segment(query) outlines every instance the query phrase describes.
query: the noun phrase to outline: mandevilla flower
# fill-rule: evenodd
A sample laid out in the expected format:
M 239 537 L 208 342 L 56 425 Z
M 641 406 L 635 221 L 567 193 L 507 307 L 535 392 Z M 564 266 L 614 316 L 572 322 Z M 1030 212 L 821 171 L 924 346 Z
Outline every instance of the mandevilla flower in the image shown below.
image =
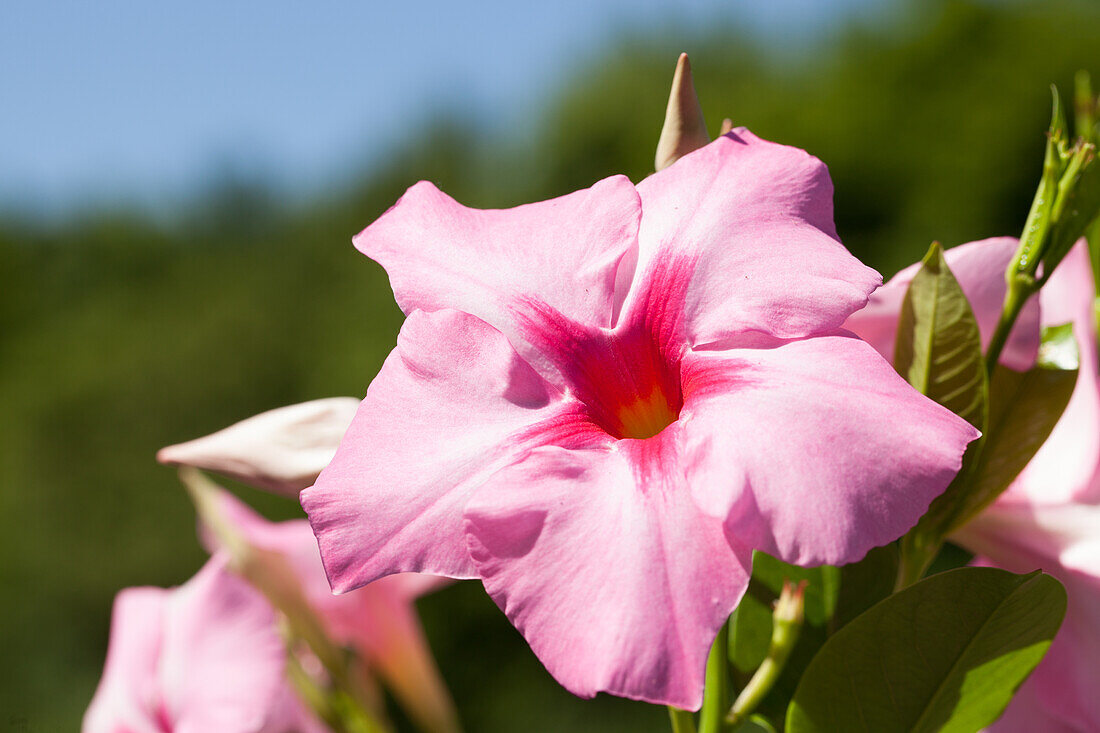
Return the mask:
M 909 387 L 872 348 L 838 328 L 882 281 L 839 244 L 832 219 L 831 183 L 823 163 L 800 150 L 769 143 L 739 128 L 637 184 L 619 175 L 562 198 L 506 210 L 469 210 L 423 181 L 411 188 L 393 208 L 355 238 L 355 246 L 387 268 L 398 304 L 408 316 L 394 350 L 371 385 L 332 462 L 302 495 L 334 590 L 345 592 L 383 576 L 408 570 L 480 580 L 552 674 L 576 695 L 613 694 L 697 710 L 701 702 L 705 662 L 711 642 L 745 591 L 754 547 L 798 564 L 846 563 L 906 532 L 952 479 L 975 429 Z
M 227 569 L 227 557 L 218 553 L 189 582 L 172 590 L 149 587 L 124 589 L 115 600 L 110 643 L 104 674 L 83 722 L 82 733 L 208 733 L 309 733 L 327 730 L 300 705 L 286 678 L 286 653 L 271 606 L 248 583 Z
M 1100 701 L 1094 692 L 1100 681 L 1095 661 L 1100 658 L 1100 380 L 1098 372 L 1093 280 L 1086 246 L 1079 242 L 1057 269 L 1038 297 L 1024 309 L 1001 363 L 1016 369 L 1026 369 L 1033 363 L 1039 340 L 1040 311 L 1042 325 L 1073 324 L 1080 352 L 1080 371 L 1070 403 L 1044 445 L 1004 495 L 950 538 L 978 554 L 976 564 L 995 565 L 1020 574 L 1040 569 L 1058 578 L 1067 587 L 1068 605 L 1065 620 L 1046 656 L 1018 692 L 1002 717 L 989 729 L 1000 733 L 1093 731 L 1100 728 Z M 967 295 L 985 338 L 989 337 L 1000 313 L 1006 287 L 1004 273 L 1017 248 L 1016 239 L 998 238 L 960 246 L 946 252 L 947 262 Z M 894 331 L 901 299 L 915 268 L 908 268 L 876 292 L 867 308 L 851 318 L 847 325 L 888 355 L 892 352 Z

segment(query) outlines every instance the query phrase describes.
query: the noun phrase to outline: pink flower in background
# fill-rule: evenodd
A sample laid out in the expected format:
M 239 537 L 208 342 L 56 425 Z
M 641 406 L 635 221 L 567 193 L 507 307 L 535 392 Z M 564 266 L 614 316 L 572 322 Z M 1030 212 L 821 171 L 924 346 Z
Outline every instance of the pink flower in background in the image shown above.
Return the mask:
M 115 600 L 110 643 L 103 677 L 84 719 L 82 733 L 210 733 L 308 733 L 327 730 L 302 708 L 285 677 L 286 653 L 269 603 L 245 581 L 226 569 L 226 556 L 216 554 L 195 577 L 174 590 L 148 587 L 124 589 Z
M 409 573 L 387 577 L 344 595 L 333 595 L 327 581 L 313 533 L 305 519 L 271 523 L 226 491 L 220 491 L 219 512 L 251 546 L 277 553 L 288 561 L 306 601 L 323 623 L 325 632 L 334 642 L 351 647 L 362 656 L 371 672 L 379 675 L 402 703 L 408 715 L 428 730 L 442 731 L 457 730 L 456 715 L 448 692 L 440 677 L 415 611 L 414 599 L 449 582 L 444 578 Z M 220 550 L 213 532 L 203 530 L 203 541 L 212 552 Z
M 166 464 L 191 466 L 217 472 L 245 483 L 285 495 L 296 496 L 300 490 L 310 485 L 332 457 L 357 408 L 358 400 L 349 396 L 315 400 L 270 410 L 237 423 L 210 435 L 161 449 L 156 460 Z
M 457 719 L 452 702 L 434 662 L 415 611 L 414 599 L 449 582 L 442 577 L 409 573 L 383 578 L 349 594 L 334 596 L 325 575 L 315 537 L 305 519 L 271 523 L 228 492 L 204 481 L 200 491 L 215 497 L 217 520 L 227 522 L 234 536 L 243 539 L 249 547 L 272 552 L 289 563 L 295 577 L 278 580 L 294 585 L 323 624 L 325 632 L 334 643 L 352 647 L 400 700 L 410 717 L 429 730 L 457 730 Z M 244 420 L 211 435 L 159 450 L 157 457 L 160 462 L 214 470 L 250 484 L 291 495 L 310 484 L 332 457 L 359 403 L 351 397 L 321 399 L 271 410 Z M 216 532 L 200 524 L 202 540 L 212 554 L 223 550 Z
M 707 649 L 745 590 L 754 547 L 801 564 L 849 562 L 906 532 L 955 475 L 974 428 L 911 389 L 871 347 L 837 329 L 881 281 L 838 243 L 832 219 L 831 184 L 823 164 L 807 154 L 736 130 L 634 186 L 621 175 L 561 198 L 507 210 L 480 211 L 463 207 L 426 182 L 415 185 L 391 210 L 355 238 L 356 247 L 386 267 L 400 307 L 408 314 L 396 348 L 374 380 L 332 463 L 302 495 L 333 587 L 341 593 L 395 572 L 416 571 L 480 580 L 552 674 L 572 692 L 587 697 L 599 691 L 691 709 L 700 707 Z
M 1039 304 L 1042 324 L 1052 326 L 1072 322 L 1080 350 L 1080 371 L 1071 402 L 1049 438 L 1011 487 L 995 503 L 950 538 L 978 554 L 976 562 L 1022 573 L 1040 569 L 1058 578 L 1068 589 L 1068 607 L 1065 621 L 1043 661 L 1028 679 L 1003 715 L 990 729 L 1002 733 L 1090 731 L 1100 729 L 1100 700 L 1095 693 L 1100 680 L 1097 662 L 1100 657 L 1100 407 L 1093 280 L 1086 245 L 1078 243 L 1022 316 L 1001 362 L 1016 369 L 1028 368 L 1034 360 L 1039 338 Z M 963 245 L 946 252 L 947 262 L 970 300 L 984 337 L 989 338 L 1001 310 L 1005 289 L 1004 272 L 1017 247 L 1016 239 L 1000 238 Z M 916 269 L 909 267 L 876 293 L 867 308 L 849 319 L 847 326 L 888 354 L 893 352 L 893 329 L 904 290 Z

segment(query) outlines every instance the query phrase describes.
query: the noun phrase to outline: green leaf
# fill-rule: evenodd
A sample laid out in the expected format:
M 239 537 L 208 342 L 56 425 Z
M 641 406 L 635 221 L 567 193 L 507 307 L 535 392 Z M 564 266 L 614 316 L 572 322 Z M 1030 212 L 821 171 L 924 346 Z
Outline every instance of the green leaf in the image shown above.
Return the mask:
M 1052 102 L 1052 114 L 1050 127 L 1048 133 L 1050 139 L 1057 145 L 1064 146 L 1068 143 L 1066 117 L 1064 108 L 1059 91 L 1056 85 L 1051 84 Z
M 947 265 L 940 244 L 933 243 L 908 289 L 900 313 L 895 354 L 895 366 L 900 374 L 919 391 L 981 429 L 985 423 L 987 404 L 987 385 L 979 329 L 968 300 Z
M 967 487 L 947 529 L 956 529 L 998 497 L 1024 468 L 1046 440 L 1063 413 L 1073 392 L 1077 377 L 1077 346 L 1071 324 L 1045 329 L 1038 362 L 1030 371 L 1020 373 L 998 365 L 993 377 L 990 390 L 990 414 L 983 447 L 972 470 L 967 477 Z
M 1066 607 L 1066 593 L 1056 579 L 1038 572 L 1023 576 L 992 568 L 962 568 L 930 577 L 879 603 L 831 637 L 806 670 L 787 712 L 786 733 L 850 732 L 971 733 L 993 722 L 1001 713 L 1015 691 L 1042 658 L 1061 623 Z
M 730 625 L 731 631 L 729 641 L 729 659 L 738 671 L 745 674 L 751 674 L 763 661 L 767 655 L 772 629 L 772 612 L 770 606 L 752 593 L 746 593 L 731 617 Z
M 841 628 L 875 604 L 890 595 L 893 591 L 898 569 L 899 558 L 896 543 L 880 547 L 874 548 L 859 562 L 846 565 L 841 568 L 840 592 L 833 623 L 835 628 Z

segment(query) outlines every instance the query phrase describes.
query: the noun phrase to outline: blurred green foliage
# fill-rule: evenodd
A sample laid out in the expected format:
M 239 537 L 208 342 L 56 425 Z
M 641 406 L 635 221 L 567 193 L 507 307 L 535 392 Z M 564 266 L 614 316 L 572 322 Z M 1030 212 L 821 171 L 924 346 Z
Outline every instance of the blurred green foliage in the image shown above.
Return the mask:
M 123 586 L 180 584 L 205 559 L 194 538 L 194 514 L 172 471 L 153 463 L 157 447 L 202 435 L 267 408 L 323 396 L 362 393 L 392 346 L 401 320 L 382 269 L 356 254 L 347 241 L 418 179 L 431 179 L 467 205 L 500 207 L 561 194 L 621 171 L 638 180 L 649 172 L 677 51 L 690 51 L 705 112 L 715 133 L 724 115 L 768 138 L 806 148 L 828 163 L 836 188 L 836 216 L 841 237 L 854 253 L 887 275 L 918 258 L 933 238 L 949 245 L 1020 230 L 1040 168 L 1052 81 L 1068 91 L 1076 68 L 1100 71 L 1100 7 L 1086 2 L 979 2 L 973 0 L 905 3 L 889 21 L 855 26 L 806 48 L 767 49 L 734 28 L 714 29 L 701 38 L 674 33 L 632 37 L 578 65 L 528 128 L 500 141 L 467 124 L 438 121 L 420 130 L 380 168 L 364 172 L 361 183 L 294 206 L 256 186 L 226 183 L 167 223 L 114 210 L 59 221 L 0 220 L 0 414 L 0 575 L 5 601 L 0 608 L 0 725 L 27 723 L 27 731 L 74 730 L 101 674 L 112 596 Z M 463 583 L 421 601 L 425 623 L 468 730 L 667 730 L 664 710 L 601 696 L 595 703 L 576 700 L 556 686 L 476 583 Z M 294 504 L 244 488 L 244 497 L 275 518 L 297 515 Z

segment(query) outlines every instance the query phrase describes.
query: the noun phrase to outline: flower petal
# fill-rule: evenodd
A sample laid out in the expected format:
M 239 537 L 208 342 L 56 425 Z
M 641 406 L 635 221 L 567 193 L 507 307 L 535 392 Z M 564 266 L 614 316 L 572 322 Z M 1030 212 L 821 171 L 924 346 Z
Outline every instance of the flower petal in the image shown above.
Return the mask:
M 273 610 L 260 593 L 226 568 L 226 557 L 218 555 L 212 558 L 192 579 L 173 592 L 166 610 L 159 673 L 159 684 L 164 693 L 166 710 L 178 733 L 197 733 L 201 731 L 252 732 L 286 729 L 277 721 L 268 720 L 277 698 L 286 692 L 285 671 L 285 649 L 278 632 Z
M 176 589 L 144 588 L 126 589 L 116 599 L 105 674 L 83 722 L 83 733 L 116 733 L 119 729 L 139 733 L 203 733 L 216 730 L 231 733 L 284 733 L 320 730 L 319 725 L 300 703 L 284 677 L 286 651 L 279 635 L 272 608 L 256 590 L 227 569 L 227 556 L 217 554 L 188 582 Z
M 623 440 L 612 450 L 571 451 L 556 447 L 537 448 L 523 461 L 503 469 L 475 493 L 466 510 L 470 548 L 486 588 L 553 676 L 574 694 L 589 697 L 601 692 L 689 709 L 700 707 L 706 658 L 713 639 L 746 590 L 752 551 L 740 546 L 732 548 L 724 537 L 720 522 L 700 513 L 692 502 L 680 463 L 676 425 L 651 440 Z
M 312 483 L 331 459 L 360 402 L 352 397 L 337 397 L 311 401 L 271 410 L 249 418 L 205 437 L 160 449 L 156 460 L 166 464 L 191 466 L 217 472 L 247 484 L 267 489 L 276 493 L 293 496 Z
M 858 560 L 871 548 L 892 541 L 911 528 L 958 472 L 966 445 L 979 435 L 969 424 L 912 389 L 870 346 L 845 333 L 779 344 L 761 338 L 758 347 L 688 354 L 683 364 L 684 407 L 680 415 L 686 434 L 688 477 L 700 506 L 724 520 L 731 537 L 798 565 L 841 564 Z
M 162 733 L 164 720 L 157 717 L 160 696 L 156 684 L 156 672 L 163 633 L 164 614 L 169 592 L 160 588 L 143 587 L 125 589 L 116 596 L 112 614 L 110 640 L 104 672 L 82 724 L 82 733 L 113 733 L 119 729 L 135 733 Z
M 882 278 L 854 258 L 838 241 L 833 222 L 832 187 L 825 165 L 802 150 L 763 141 L 740 127 L 637 184 L 644 212 L 639 233 L 638 273 L 629 293 L 619 292 L 617 296 L 636 308 L 640 301 L 652 302 L 651 289 L 682 292 L 685 321 L 684 335 L 694 347 L 720 341 L 744 331 L 761 331 L 783 338 L 801 337 L 838 328 L 852 312 L 862 307 Z M 666 282 L 663 265 L 671 260 L 688 262 L 684 281 L 673 286 Z
M 1070 502 L 1100 503 L 1100 369 L 1098 365 L 1096 327 L 1094 304 L 1095 289 L 1087 247 L 1083 240 L 1075 245 L 1053 274 L 1040 293 L 1043 324 L 1051 326 L 1072 322 L 1080 354 L 1079 374 L 1073 393 L 1065 411 L 1049 437 L 1005 495 L 1043 504 Z
M 945 259 L 971 305 L 981 333 L 983 349 L 987 347 L 1000 317 L 1007 288 L 1004 273 L 1015 254 L 1019 240 L 1009 237 L 997 237 L 960 245 L 945 251 Z M 866 307 L 852 315 L 844 326 L 872 345 L 892 364 L 899 314 L 907 289 L 922 264 L 917 263 L 900 271 L 872 295 Z M 1000 363 L 1017 370 L 1027 370 L 1034 364 L 1040 341 L 1040 305 L 1038 299 L 1032 297 L 1022 310 L 1001 355 Z
M 414 311 L 406 321 L 394 350 L 373 382 L 333 461 L 300 497 L 318 540 L 332 587 L 341 593 L 388 574 L 410 571 L 460 578 L 477 577 L 467 553 L 460 518 L 468 495 L 496 469 L 523 454 L 537 438 L 541 425 L 561 419 L 561 395 L 519 357 L 503 334 L 474 316 L 444 309 L 433 313 Z
M 559 198 L 502 210 L 480 210 L 464 207 L 425 181 L 412 186 L 393 208 L 354 238 L 355 247 L 387 269 L 397 302 L 403 311 L 453 309 L 476 315 L 506 334 L 526 358 L 531 356 L 515 330 L 513 310 L 524 310 L 524 302 L 537 301 L 581 322 L 601 326 L 611 325 L 615 277 L 622 256 L 635 248 L 641 211 L 637 191 L 626 176 L 613 176 L 586 189 Z
M 1058 719 L 1039 701 L 1029 677 L 1021 686 L 1014 695 L 1000 718 L 984 729 L 985 733 L 1081 733 L 1082 729 Z

